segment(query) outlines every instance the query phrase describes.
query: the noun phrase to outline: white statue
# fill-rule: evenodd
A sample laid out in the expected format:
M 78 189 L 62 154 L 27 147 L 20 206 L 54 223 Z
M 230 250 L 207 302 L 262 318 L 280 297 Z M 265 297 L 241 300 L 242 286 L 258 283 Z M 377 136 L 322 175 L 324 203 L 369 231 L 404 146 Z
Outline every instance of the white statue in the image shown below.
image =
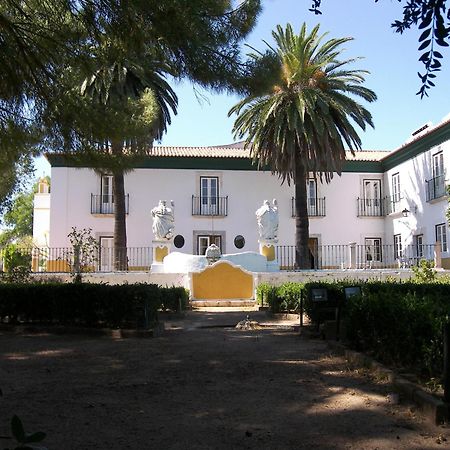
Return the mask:
M 171 201 L 171 207 L 166 206 L 166 200 L 160 200 L 158 206 L 154 207 L 151 211 L 152 216 L 153 220 L 152 228 L 155 240 L 162 241 L 168 241 L 173 237 L 174 233 L 175 224 L 174 223 L 174 203 L 175 202 Z
M 260 241 L 265 242 L 272 242 L 274 243 L 278 241 L 278 226 L 279 222 L 277 201 L 275 198 L 273 201 L 273 207 L 268 200 L 264 200 L 264 204 L 256 211 Z

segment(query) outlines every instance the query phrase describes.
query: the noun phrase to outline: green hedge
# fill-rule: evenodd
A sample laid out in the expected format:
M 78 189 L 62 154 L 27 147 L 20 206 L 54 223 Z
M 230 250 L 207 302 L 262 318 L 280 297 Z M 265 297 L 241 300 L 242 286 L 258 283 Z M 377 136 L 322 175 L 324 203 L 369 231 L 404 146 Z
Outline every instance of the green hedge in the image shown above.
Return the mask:
M 181 304 L 186 306 L 187 292 L 181 288 L 162 288 L 153 284 L 135 284 L 111 285 L 83 283 L 79 284 L 62 283 L 48 284 L 26 283 L 21 284 L 5 283 L 0 285 L 0 321 L 12 323 L 39 323 L 93 326 L 122 327 L 133 326 L 144 327 L 157 321 L 157 311 L 162 308 L 178 310 L 180 303 L 179 298 L 183 298 Z
M 299 310 L 301 294 L 303 289 L 303 284 L 288 282 L 277 287 L 269 285 L 268 283 L 261 283 L 256 290 L 256 295 L 258 303 L 262 306 L 268 306 L 273 313 L 295 311 Z
M 431 291 L 426 294 L 409 291 L 404 292 L 396 291 L 369 292 L 363 296 L 352 298 L 346 307 L 347 337 L 356 349 L 372 352 L 379 359 L 388 363 L 392 363 L 407 367 L 419 374 L 434 377 L 441 377 L 443 367 L 443 325 L 450 314 L 450 286 L 448 286 L 446 297 L 440 297 Z
M 446 280 L 438 280 L 432 283 L 381 281 L 356 282 L 351 280 L 335 282 L 289 283 L 276 287 L 266 284 L 258 286 L 257 293 L 260 301 L 265 300 L 274 312 L 280 311 L 284 306 L 282 294 L 291 299 L 303 295 L 305 312 L 314 323 L 319 319 L 320 311 L 310 299 L 311 288 L 327 288 L 329 300 L 320 306 L 334 306 L 341 302 L 345 305 L 342 312 L 343 318 L 346 322 L 347 338 L 352 347 L 370 353 L 383 362 L 404 367 L 420 375 L 437 378 L 441 377 L 443 368 L 443 326 L 450 314 L 450 283 Z M 352 297 L 345 302 L 344 287 L 360 286 L 362 295 Z

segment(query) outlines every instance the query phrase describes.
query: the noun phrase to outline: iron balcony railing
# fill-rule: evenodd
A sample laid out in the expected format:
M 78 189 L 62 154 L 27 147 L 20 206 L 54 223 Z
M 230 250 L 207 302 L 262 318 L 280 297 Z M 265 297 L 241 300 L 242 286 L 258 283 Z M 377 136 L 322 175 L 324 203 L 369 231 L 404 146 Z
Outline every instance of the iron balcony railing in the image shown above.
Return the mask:
M 380 198 L 357 198 L 357 213 L 358 217 L 381 217 L 385 215 L 385 208 L 383 200 Z
M 112 247 L 99 247 L 80 253 L 77 258 L 72 247 L 20 247 L 16 250 L 20 256 L 20 265 L 26 267 L 32 272 L 53 273 L 69 273 L 74 271 L 77 260 L 83 272 L 111 272 L 115 271 L 114 263 L 115 259 L 115 249 Z M 152 247 L 128 247 L 117 249 L 120 255 L 126 254 L 126 267 L 120 267 L 120 271 L 148 271 L 152 265 L 153 251 Z M 7 262 L 4 257 L 5 249 L 0 249 L 0 271 L 8 271 Z
M 445 196 L 446 194 L 445 175 L 440 175 L 426 181 L 426 201 L 428 202 L 435 199 Z
M 222 197 L 215 196 L 213 197 L 206 197 L 202 196 L 198 197 L 193 195 L 192 198 L 192 215 L 197 216 L 228 216 L 228 196 Z
M 397 195 L 395 196 L 388 196 L 383 198 L 383 209 L 384 215 L 390 215 L 388 214 L 398 213 L 402 211 L 402 201 L 401 203 L 402 198 Z
M 420 260 L 434 261 L 435 244 L 425 245 L 410 245 L 400 249 L 392 245 L 357 245 L 353 246 L 347 245 L 327 245 L 317 246 L 310 250 L 310 269 L 344 269 L 348 268 L 363 269 L 408 268 L 418 265 Z M 295 246 L 276 246 L 276 258 L 281 270 L 295 270 Z
M 114 214 L 115 208 L 114 195 L 99 195 L 91 194 L 91 214 Z M 125 194 L 125 211 L 127 215 L 129 212 L 129 194 Z
M 326 208 L 325 197 L 321 198 L 307 198 L 307 211 L 309 217 L 325 217 L 326 213 Z M 295 203 L 295 197 L 292 197 L 291 202 L 291 217 L 297 217 Z

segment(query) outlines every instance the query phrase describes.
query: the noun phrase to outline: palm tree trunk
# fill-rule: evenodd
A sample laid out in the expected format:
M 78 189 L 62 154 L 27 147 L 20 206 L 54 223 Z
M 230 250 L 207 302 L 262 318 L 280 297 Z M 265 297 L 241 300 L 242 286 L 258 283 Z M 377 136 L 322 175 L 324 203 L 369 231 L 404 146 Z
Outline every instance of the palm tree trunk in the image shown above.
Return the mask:
M 113 185 L 114 207 L 114 270 L 128 270 L 127 251 L 126 217 L 124 180 L 124 173 L 120 170 L 115 170 L 113 173 Z M 122 144 L 112 143 L 112 150 L 113 154 L 120 154 L 122 151 Z
M 306 186 L 307 176 L 307 172 L 304 166 L 301 162 L 297 162 L 295 170 L 295 252 L 295 267 L 298 269 L 310 269 L 311 265 L 310 254 L 308 245 L 309 235 L 309 221 L 307 209 L 307 191 Z

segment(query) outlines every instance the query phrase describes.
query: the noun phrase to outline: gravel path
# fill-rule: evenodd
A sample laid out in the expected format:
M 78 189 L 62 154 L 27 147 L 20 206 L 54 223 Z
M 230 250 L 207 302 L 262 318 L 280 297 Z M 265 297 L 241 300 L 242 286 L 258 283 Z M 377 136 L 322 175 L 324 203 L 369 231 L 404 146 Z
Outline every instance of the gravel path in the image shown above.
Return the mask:
M 0 387 L 4 394 L 0 401 L 0 435 L 9 434 L 8 422 L 14 412 L 23 419 L 27 431 L 46 431 L 48 436 L 44 442 L 50 450 L 91 449 L 390 449 L 429 449 L 450 447 L 450 428 L 430 426 L 419 417 L 410 405 L 391 405 L 387 398 L 389 387 L 360 370 L 349 367 L 342 358 L 331 356 L 324 341 L 304 339 L 286 328 L 245 331 L 222 327 L 237 321 L 247 314 L 191 312 L 186 319 L 166 323 L 166 332 L 158 338 L 117 340 L 71 336 L 0 334 Z M 8 442 L 0 440 L 0 448 L 6 447 Z M 262 318 L 251 313 L 251 319 Z

